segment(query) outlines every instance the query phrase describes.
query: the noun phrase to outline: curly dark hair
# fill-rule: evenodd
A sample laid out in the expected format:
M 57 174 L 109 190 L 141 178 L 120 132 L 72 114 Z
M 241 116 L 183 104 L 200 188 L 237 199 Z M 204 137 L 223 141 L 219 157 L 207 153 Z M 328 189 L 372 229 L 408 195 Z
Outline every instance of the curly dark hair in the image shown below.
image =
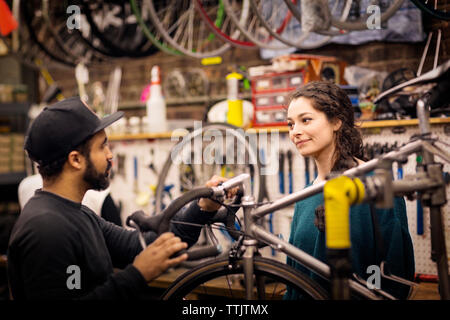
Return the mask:
M 67 155 L 59 159 L 53 161 L 47 164 L 43 164 L 38 162 L 38 170 L 44 180 L 51 180 L 59 176 L 63 169 L 65 162 L 66 164 L 68 153 Z M 89 157 L 91 146 L 92 137 L 85 140 L 80 144 L 72 149 L 80 152 L 85 158 Z
M 315 109 L 325 113 L 328 121 L 333 122 L 339 119 L 342 123 L 341 128 L 336 132 L 335 139 L 335 151 L 333 161 L 332 171 L 342 171 L 356 166 L 357 162 L 355 158 L 364 159 L 362 135 L 355 125 L 354 116 L 354 109 L 348 96 L 344 90 L 332 82 L 326 81 L 313 81 L 302 86 L 290 95 L 288 99 L 288 105 L 294 100 L 301 97 L 309 99 Z

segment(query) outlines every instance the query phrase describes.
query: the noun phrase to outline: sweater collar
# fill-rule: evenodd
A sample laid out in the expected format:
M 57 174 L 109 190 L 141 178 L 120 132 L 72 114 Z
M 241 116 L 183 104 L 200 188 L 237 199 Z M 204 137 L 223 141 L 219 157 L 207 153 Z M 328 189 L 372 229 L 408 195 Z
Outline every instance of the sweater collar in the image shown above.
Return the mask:
M 47 196 L 57 200 L 77 209 L 80 209 L 82 204 L 68 199 L 60 196 L 54 193 L 42 190 L 43 189 L 38 189 L 35 191 L 35 195 L 38 195 Z

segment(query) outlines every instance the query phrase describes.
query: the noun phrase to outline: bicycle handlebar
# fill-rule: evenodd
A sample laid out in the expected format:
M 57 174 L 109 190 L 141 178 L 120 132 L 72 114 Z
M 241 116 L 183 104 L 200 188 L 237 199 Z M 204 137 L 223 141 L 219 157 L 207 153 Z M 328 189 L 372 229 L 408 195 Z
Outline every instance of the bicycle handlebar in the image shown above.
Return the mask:
M 126 219 L 126 225 L 136 228 L 137 225 L 139 232 L 154 231 L 159 235 L 169 230 L 171 220 L 180 209 L 190 202 L 202 198 L 211 198 L 224 196 L 225 192 L 243 183 L 247 179 L 251 176 L 247 174 L 242 174 L 228 180 L 221 185 L 216 187 L 201 187 L 192 189 L 171 202 L 169 206 L 164 209 L 160 214 L 150 217 L 140 210 L 133 213 Z M 188 260 L 194 260 L 219 254 L 223 249 L 219 246 L 212 245 L 206 247 L 189 250 L 182 250 L 176 253 L 173 257 L 178 256 L 184 253 L 188 253 Z M 223 222 L 226 226 L 231 236 L 236 240 L 239 235 L 234 225 L 234 216 L 228 214 L 228 208 L 223 208 L 217 212 L 213 219 L 216 222 Z M 234 203 L 239 202 L 244 192 L 238 192 Z

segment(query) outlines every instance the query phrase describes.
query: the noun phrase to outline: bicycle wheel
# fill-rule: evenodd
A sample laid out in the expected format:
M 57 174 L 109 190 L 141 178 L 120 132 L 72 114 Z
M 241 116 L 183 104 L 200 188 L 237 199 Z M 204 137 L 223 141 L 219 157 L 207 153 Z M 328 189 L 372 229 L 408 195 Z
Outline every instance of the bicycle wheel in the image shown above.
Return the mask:
M 367 29 L 367 23 L 369 16 L 367 13 L 367 9 L 369 5 L 375 5 L 382 8 L 381 9 L 382 12 L 380 18 L 380 22 L 382 23 L 386 21 L 395 14 L 398 9 L 402 6 L 404 0 L 391 0 L 387 1 L 375 0 L 364 0 L 362 1 L 358 0 L 351 3 L 355 6 L 353 9 L 354 14 L 350 14 L 347 20 L 341 21 L 338 17 L 334 16 L 331 17 L 331 22 L 333 26 L 339 29 L 354 31 L 355 30 L 362 30 Z
M 204 185 L 204 183 L 214 175 L 229 177 L 242 173 L 249 173 L 251 176 L 251 193 L 258 203 L 261 199 L 261 172 L 255 147 L 252 143 L 249 143 L 243 133 L 236 127 L 228 124 L 220 123 L 214 123 L 205 125 L 191 132 L 173 147 L 159 175 L 157 187 L 155 193 L 155 205 L 154 212 L 159 213 L 164 206 L 163 200 L 166 181 L 169 181 L 168 177 L 171 177 L 170 181 L 175 184 L 174 190 L 181 193 L 189 190 L 196 186 Z M 200 148 L 197 147 L 198 142 L 202 144 Z M 205 145 L 204 141 L 212 142 Z M 209 155 L 213 158 L 206 159 Z M 216 140 L 216 137 L 223 138 Z
M 432 16 L 434 18 L 442 20 L 450 20 L 450 12 L 448 11 L 447 11 L 446 7 L 449 8 L 449 1 L 439 1 L 439 7 L 438 9 L 437 7 L 437 1 L 419 0 L 411 0 L 414 4 L 414 5 L 427 14 Z M 441 7 L 443 9 L 439 9 Z
M 242 260 L 238 261 L 234 268 L 229 268 L 229 259 L 223 259 L 219 261 L 213 261 L 204 265 L 199 266 L 181 275 L 175 281 L 163 294 L 161 298 L 164 300 L 169 300 L 190 299 L 196 297 L 192 295 L 201 295 L 202 299 L 212 298 L 211 295 L 221 295 L 225 298 L 232 299 L 245 299 L 245 290 L 238 280 L 243 276 L 243 264 Z M 298 271 L 286 265 L 274 260 L 260 257 L 254 257 L 254 274 L 257 282 L 263 281 L 264 290 L 254 290 L 259 300 L 277 300 L 281 299 L 286 291 L 286 286 L 292 288 L 303 294 L 307 298 L 317 300 L 323 300 L 328 298 L 327 293 L 315 282 Z
M 103 55 L 85 46 L 80 38 L 79 33 L 74 32 L 67 27 L 67 19 L 65 15 L 66 14 L 67 4 L 63 2 L 52 2 L 51 5 L 49 0 L 42 0 L 42 15 L 48 29 L 59 48 L 69 57 L 73 60 L 75 64 L 82 62 L 87 65 L 104 62 L 106 57 Z
M 230 43 L 225 43 L 217 37 L 211 35 L 209 29 L 200 17 L 194 1 L 183 0 L 157 1 L 148 1 L 148 6 L 150 17 L 159 34 L 174 48 L 188 56 L 195 58 L 203 58 L 221 55 L 231 47 Z M 218 7 L 216 1 L 203 1 L 203 6 L 210 16 L 217 14 Z
M 292 13 L 290 9 L 284 1 L 279 0 L 275 2 L 249 0 L 254 11 L 261 23 L 273 37 L 286 44 L 287 45 L 301 49 L 313 49 L 321 46 L 327 43 L 333 37 L 329 36 L 319 36 L 320 39 L 310 44 L 303 43 L 313 34 L 307 30 L 302 30 L 302 26 L 297 20 L 292 18 Z
M 156 52 L 156 49 L 143 33 L 136 20 L 135 16 L 131 11 L 129 2 L 121 2 L 117 3 L 113 1 L 104 2 L 83 0 L 83 10 L 90 25 L 92 31 L 95 36 L 101 40 L 106 47 L 120 55 L 131 57 L 143 57 L 148 56 Z
M 130 0 L 131 8 L 145 36 L 152 42 L 155 47 L 164 52 L 172 55 L 179 56 L 183 55 L 182 53 L 170 47 L 159 34 L 151 22 L 147 23 L 144 18 L 143 15 L 148 13 L 148 9 L 147 11 L 149 0 L 144 0 L 141 8 L 139 8 L 135 0 Z
M 345 0 L 345 2 L 338 0 L 329 1 L 329 11 L 332 16 L 337 16 L 341 21 L 345 21 L 347 18 L 349 13 L 352 0 Z M 292 14 L 300 24 L 302 19 L 301 17 L 301 13 L 299 5 L 300 2 L 296 0 L 284 0 L 284 1 L 288 7 Z M 342 35 L 348 32 L 344 30 L 338 30 L 335 28 L 331 28 L 328 30 L 314 30 L 314 32 L 323 35 L 331 36 L 335 36 Z
M 75 63 L 68 58 L 65 53 L 60 50 L 47 28 L 45 23 L 42 18 L 42 13 L 37 1 L 22 1 L 20 5 L 20 10 L 24 17 L 23 21 L 26 25 L 30 39 L 37 44 L 40 49 L 48 56 L 55 61 L 70 67 L 75 67 Z
M 240 1 L 238 0 L 222 0 L 227 14 L 235 25 L 243 34 L 247 39 L 257 45 L 258 47 L 271 50 L 285 50 L 290 48 L 290 46 L 280 42 L 272 36 L 264 25 L 262 25 L 261 21 L 257 16 L 253 8 L 247 9 L 251 5 L 249 0 Z M 248 9 L 248 18 L 244 20 L 241 20 L 242 12 L 246 12 Z
M 223 41 L 228 42 L 232 45 L 238 47 L 246 49 L 257 49 L 258 47 L 253 43 L 245 40 L 239 29 L 234 25 L 228 16 L 224 14 L 224 10 L 223 1 L 219 0 L 219 11 L 222 11 L 221 16 L 225 16 L 225 18 L 221 17 L 221 21 L 217 18 L 214 22 L 207 12 L 203 7 L 201 0 L 194 0 L 196 4 L 200 14 L 204 21 L 214 34 L 221 38 Z M 240 20 L 243 24 L 248 17 L 249 7 L 247 4 L 242 7 L 246 9 L 241 12 Z M 244 2 L 248 2 L 248 0 L 244 0 Z

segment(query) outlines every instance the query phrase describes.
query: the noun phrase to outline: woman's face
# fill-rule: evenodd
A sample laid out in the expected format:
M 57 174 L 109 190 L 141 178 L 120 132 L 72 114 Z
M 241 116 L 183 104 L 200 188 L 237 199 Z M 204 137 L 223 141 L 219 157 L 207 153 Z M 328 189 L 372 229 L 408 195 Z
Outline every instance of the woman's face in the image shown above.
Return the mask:
M 327 120 L 325 113 L 315 109 L 312 105 L 311 100 L 303 97 L 299 97 L 291 102 L 288 108 L 287 120 L 289 129 L 289 134 L 290 138 L 302 156 L 311 156 L 318 159 L 322 154 L 327 154 L 331 157 L 334 152 L 334 132 L 339 129 L 341 123 L 339 120 L 334 124 Z

